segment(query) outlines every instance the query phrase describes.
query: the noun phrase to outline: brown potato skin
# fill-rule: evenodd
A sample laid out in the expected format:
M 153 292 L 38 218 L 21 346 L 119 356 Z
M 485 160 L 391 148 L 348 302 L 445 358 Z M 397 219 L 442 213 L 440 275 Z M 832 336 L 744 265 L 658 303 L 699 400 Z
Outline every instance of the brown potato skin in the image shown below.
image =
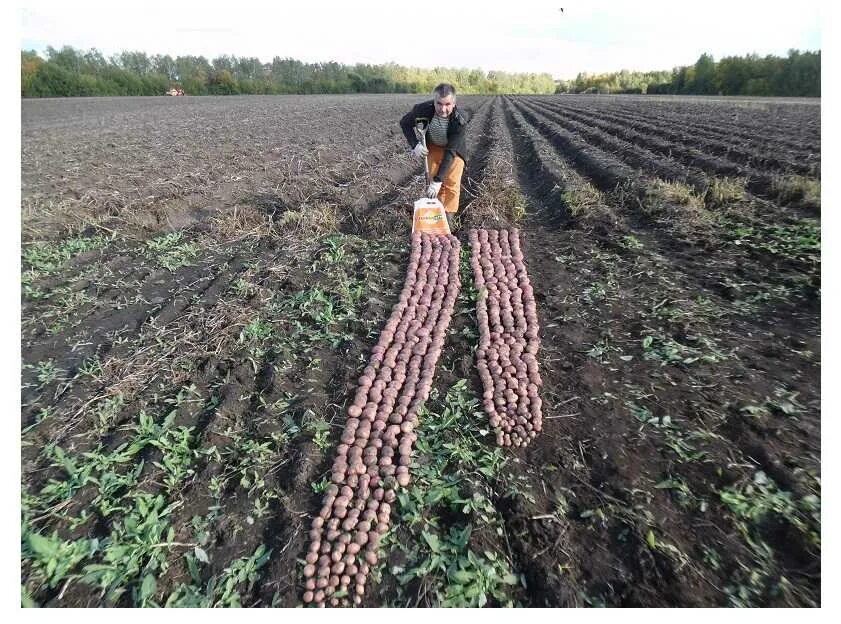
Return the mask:
M 521 233 L 517 228 L 498 230 L 472 230 L 467 234 L 471 248 L 471 265 L 474 275 L 474 285 L 477 291 L 477 317 L 480 338 L 477 353 L 477 367 L 484 389 L 482 401 L 498 445 L 509 446 L 524 446 L 533 438 L 542 426 L 541 402 L 537 393 L 541 383 L 536 356 L 539 346 L 539 329 L 533 291 L 529 280 L 521 245 Z
M 331 484 L 326 488 L 321 513 L 313 520 L 306 564 L 304 578 L 317 581 L 304 586 L 304 602 L 316 606 L 346 606 L 362 604 L 369 567 L 377 562 L 379 538 L 388 531 L 392 503 L 396 501 L 396 487 L 409 487 L 412 446 L 417 439 L 418 410 L 428 396 L 460 286 L 459 271 L 460 244 L 457 238 L 415 234 L 412 238 L 412 247 L 403 287 L 358 382 L 353 401 L 346 409 L 347 416 L 331 471 Z M 338 598 L 333 595 L 341 588 L 348 596 Z

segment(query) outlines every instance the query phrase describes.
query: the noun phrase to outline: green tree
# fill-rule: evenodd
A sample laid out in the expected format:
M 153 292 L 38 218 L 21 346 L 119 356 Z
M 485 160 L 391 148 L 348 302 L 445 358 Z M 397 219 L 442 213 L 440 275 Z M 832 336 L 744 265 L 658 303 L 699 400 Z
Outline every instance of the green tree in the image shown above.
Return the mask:
M 694 82 L 690 88 L 693 93 L 710 95 L 717 93 L 716 82 L 716 66 L 713 58 L 711 55 L 704 53 L 699 58 L 694 67 Z
M 239 93 L 238 83 L 229 69 L 213 70 L 209 77 L 208 85 L 210 93 L 218 95 L 230 95 Z
M 580 73 L 572 81 L 554 81 L 549 74 L 523 73 L 448 67 L 423 68 L 402 66 L 392 63 L 379 65 L 357 64 L 350 66 L 335 62 L 305 63 L 295 59 L 275 57 L 271 63 L 263 64 L 255 57 L 218 56 L 211 62 L 200 56 L 147 55 L 143 52 L 124 51 L 107 59 L 95 48 L 85 52 L 64 45 L 60 50 L 48 47 L 45 61 L 33 52 L 21 52 L 21 92 L 23 96 L 41 97 L 79 95 L 161 95 L 169 86 L 180 85 L 191 95 L 217 94 L 344 93 L 387 92 L 429 94 L 436 83 L 450 82 L 456 85 L 460 93 L 651 93 L 786 95 L 820 96 L 821 53 L 790 50 L 785 58 L 773 56 L 726 57 L 716 64 L 711 54 L 703 53 L 695 64 L 666 70 L 643 72 L 625 70 L 600 74 Z
M 156 55 L 151 58 L 153 72 L 166 76 L 169 81 L 173 82 L 177 82 L 180 78 L 176 61 L 169 55 Z
M 35 51 L 21 51 L 21 92 L 22 96 L 30 96 L 34 95 L 32 91 L 32 85 L 39 69 L 44 62 Z
M 119 54 L 118 61 L 118 66 L 125 70 L 138 75 L 142 75 L 153 71 L 152 61 L 145 52 L 139 51 L 126 51 Z
M 56 63 L 45 62 L 40 66 L 30 82 L 29 87 L 31 94 L 36 97 L 66 97 L 83 95 L 76 75 L 61 65 Z

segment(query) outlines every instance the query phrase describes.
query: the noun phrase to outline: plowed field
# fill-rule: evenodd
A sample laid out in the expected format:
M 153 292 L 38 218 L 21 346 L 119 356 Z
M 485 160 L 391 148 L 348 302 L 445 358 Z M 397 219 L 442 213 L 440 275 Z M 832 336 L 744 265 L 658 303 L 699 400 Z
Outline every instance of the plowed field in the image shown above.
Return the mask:
M 565 96 L 464 96 L 457 103 L 471 112 L 468 161 L 454 234 L 461 240 L 461 285 L 429 396 L 419 414 L 408 487 L 399 487 L 362 606 L 815 606 L 821 603 L 820 444 L 820 101 Z M 396 122 L 421 96 L 108 98 L 22 101 L 22 337 L 21 446 L 22 604 L 48 606 L 301 606 L 309 526 L 321 505 L 356 386 L 403 287 L 410 253 L 411 204 L 423 191 L 422 166 L 412 158 Z M 526 447 L 499 447 L 482 406 L 482 384 L 475 362 L 479 339 L 468 230 L 518 227 L 539 321 L 543 429 Z

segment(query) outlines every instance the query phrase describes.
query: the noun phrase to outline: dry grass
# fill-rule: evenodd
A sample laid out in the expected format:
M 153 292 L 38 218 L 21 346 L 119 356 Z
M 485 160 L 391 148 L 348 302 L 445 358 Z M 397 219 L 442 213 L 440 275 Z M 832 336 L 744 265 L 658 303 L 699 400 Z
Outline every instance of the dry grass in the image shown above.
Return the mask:
M 513 176 L 509 177 L 504 170 L 496 169 L 487 174 L 481 182 L 473 182 L 470 192 L 476 196 L 464 209 L 453 217 L 451 221 L 454 231 L 464 227 L 491 228 L 502 228 L 520 224 L 526 214 L 526 200 Z M 503 166 L 498 161 L 495 166 Z
M 746 179 L 742 177 L 727 177 L 721 178 L 715 177 L 710 180 L 710 185 L 707 190 L 705 198 L 706 205 L 710 208 L 724 207 L 730 204 L 742 201 L 745 197 L 745 192 Z
M 569 209 L 571 216 L 575 219 L 585 219 L 589 216 L 602 213 L 604 211 L 605 199 L 603 194 L 588 182 L 582 179 L 579 184 L 573 187 L 569 187 L 563 192 L 562 197 Z
M 98 226 L 98 220 L 92 219 L 90 215 L 79 210 L 76 204 L 68 200 L 61 199 L 57 200 L 35 197 L 21 197 L 21 230 L 22 240 L 51 240 L 64 238 L 75 234 L 89 226 Z
M 821 180 L 797 175 L 785 175 L 777 177 L 773 180 L 772 191 L 777 195 L 778 201 L 785 203 L 794 202 L 802 205 L 820 210 L 821 204 Z
M 704 206 L 703 199 L 688 185 L 678 182 L 671 182 L 660 179 L 656 179 L 648 186 L 647 191 L 649 197 L 656 202 L 678 205 L 695 210 L 702 210 Z
M 248 204 L 241 204 L 229 209 L 219 210 L 217 215 L 210 218 L 211 234 L 219 240 L 229 242 L 251 237 L 280 236 L 285 238 L 309 240 L 331 234 L 339 231 L 339 218 L 337 205 L 325 202 L 316 202 L 311 205 L 301 205 L 298 209 L 285 211 L 275 218 L 258 207 Z
M 297 210 L 291 210 L 284 213 L 276 220 L 274 225 L 279 231 L 293 233 L 297 235 L 318 237 L 337 232 L 339 223 L 338 213 L 336 204 L 317 202 L 310 206 L 303 205 Z
M 660 179 L 656 179 L 649 182 L 645 188 L 640 203 L 642 210 L 648 215 L 658 219 L 665 218 L 673 221 L 679 226 L 690 231 L 695 228 L 712 226 L 714 219 L 712 213 L 706 209 L 703 196 L 697 194 L 693 188 L 680 182 L 671 182 Z

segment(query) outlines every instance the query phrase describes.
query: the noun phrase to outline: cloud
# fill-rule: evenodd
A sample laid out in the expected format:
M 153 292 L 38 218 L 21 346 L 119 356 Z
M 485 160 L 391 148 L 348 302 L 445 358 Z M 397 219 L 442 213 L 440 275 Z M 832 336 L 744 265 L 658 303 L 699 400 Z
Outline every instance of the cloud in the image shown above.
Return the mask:
M 211 58 L 224 54 L 259 57 L 264 63 L 276 56 L 297 58 L 307 62 L 334 60 L 345 63 L 395 63 L 427 67 L 448 66 L 551 73 L 568 79 L 581 71 L 602 72 L 623 69 L 670 69 L 677 65 L 693 63 L 703 51 L 716 56 L 752 53 L 783 55 L 788 48 L 815 49 L 820 46 L 820 4 L 815 0 L 802 0 L 795 5 L 773 0 L 763 3 L 710 0 L 702 4 L 671 2 L 630 2 L 521 0 L 499 6 L 463 0 L 437 12 L 434 7 L 417 11 L 398 3 L 382 2 L 269 4 L 243 0 L 214 7 L 206 2 L 164 2 L 156 0 L 138 5 L 100 2 L 57 3 L 31 0 L 21 12 L 22 40 L 39 46 L 96 48 L 108 55 L 125 50 L 139 50 L 154 54 L 199 54 Z

